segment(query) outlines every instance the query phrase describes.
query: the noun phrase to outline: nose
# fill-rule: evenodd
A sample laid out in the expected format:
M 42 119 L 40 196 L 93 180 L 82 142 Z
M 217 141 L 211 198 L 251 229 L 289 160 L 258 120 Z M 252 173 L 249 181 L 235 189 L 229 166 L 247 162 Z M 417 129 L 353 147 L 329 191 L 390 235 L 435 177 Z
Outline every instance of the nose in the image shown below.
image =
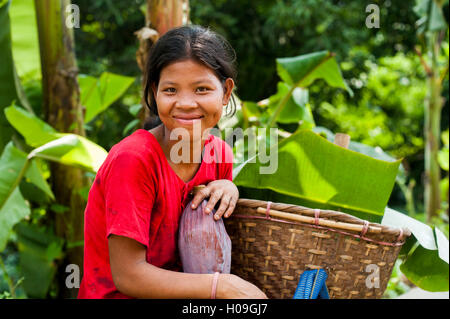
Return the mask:
M 176 107 L 183 109 L 188 109 L 197 108 L 197 103 L 193 95 L 188 93 L 183 93 L 185 94 L 179 94 L 176 103 Z

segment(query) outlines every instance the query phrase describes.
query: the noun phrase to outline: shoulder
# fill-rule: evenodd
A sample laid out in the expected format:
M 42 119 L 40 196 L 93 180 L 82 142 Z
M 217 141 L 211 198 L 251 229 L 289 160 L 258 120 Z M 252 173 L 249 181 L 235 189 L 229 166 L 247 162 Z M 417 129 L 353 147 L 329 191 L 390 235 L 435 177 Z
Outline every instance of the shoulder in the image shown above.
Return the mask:
M 142 129 L 138 129 L 137 131 L 126 137 L 118 143 L 113 146 L 110 151 L 111 154 L 119 154 L 125 152 L 130 154 L 134 153 L 138 156 L 140 155 L 142 156 L 149 153 L 155 152 L 155 144 L 154 146 L 155 139 L 150 132 Z
M 116 167 L 122 170 L 146 168 L 155 164 L 155 160 L 158 158 L 157 142 L 150 132 L 142 129 L 139 129 L 116 144 L 111 148 L 105 161 L 102 166 L 103 170 L 107 171 L 112 167 Z

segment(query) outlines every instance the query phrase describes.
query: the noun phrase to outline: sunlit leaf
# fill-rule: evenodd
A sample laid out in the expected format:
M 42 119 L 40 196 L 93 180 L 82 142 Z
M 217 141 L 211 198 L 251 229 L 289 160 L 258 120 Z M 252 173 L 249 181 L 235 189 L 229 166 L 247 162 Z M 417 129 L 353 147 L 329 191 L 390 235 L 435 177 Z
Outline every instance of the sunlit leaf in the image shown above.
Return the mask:
M 242 188 L 245 194 L 240 197 L 245 197 L 296 204 L 317 208 L 326 207 L 343 211 L 373 221 L 380 221 L 394 184 L 400 161 L 391 162 L 381 161 L 335 145 L 311 131 L 302 130 L 283 140 L 271 149 L 272 159 L 263 164 L 259 159 L 259 153 L 254 163 L 249 162 L 234 171 L 234 183 Z M 277 166 L 276 171 L 271 174 L 261 173 L 261 168 L 269 169 L 270 166 Z M 256 190 L 267 190 L 271 192 L 262 192 Z
M 26 161 L 26 157 L 23 153 L 13 146 L 12 141 L 5 147 L 0 159 L 0 187 L 0 252 L 4 249 L 12 228 L 14 225 L 26 216 L 30 214 L 30 210 L 19 190 L 17 182 L 17 178 L 24 167 Z
M 73 134 L 64 134 L 61 138 L 54 140 L 35 149 L 30 153 L 29 157 L 37 157 L 61 163 L 62 164 L 79 167 L 90 171 L 97 172 L 105 159 L 106 159 L 107 153 L 103 148 L 87 139 L 83 137 Z
M 85 120 L 86 124 L 93 119 L 98 114 L 105 110 L 119 98 L 120 98 L 134 81 L 134 78 L 115 74 L 104 71 L 98 79 L 94 77 L 85 75 L 80 75 L 78 79 L 80 87 L 80 97 L 82 106 L 86 107 Z
M 10 13 L 12 37 L 12 44 L 14 60 L 17 71 L 20 78 L 35 78 L 39 79 L 41 76 L 41 66 L 39 46 L 38 37 L 36 17 L 34 6 L 34 1 L 24 0 L 14 0 L 11 4 Z
M 295 57 L 280 58 L 276 59 L 277 65 L 277 70 L 279 75 L 287 84 L 305 88 L 312 84 L 316 79 L 322 79 L 326 81 L 328 85 L 339 88 L 343 88 L 352 94 L 351 90 L 345 82 L 340 71 L 339 67 L 333 54 L 327 51 L 322 51 Z

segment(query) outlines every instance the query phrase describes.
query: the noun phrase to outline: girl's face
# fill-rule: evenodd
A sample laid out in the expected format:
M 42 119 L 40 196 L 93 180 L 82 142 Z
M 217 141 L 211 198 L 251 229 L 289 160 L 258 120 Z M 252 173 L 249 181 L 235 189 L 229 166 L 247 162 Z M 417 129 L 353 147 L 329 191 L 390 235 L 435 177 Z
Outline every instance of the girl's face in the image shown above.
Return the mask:
M 159 117 L 168 130 L 171 131 L 176 128 L 185 128 L 189 133 L 192 139 L 194 123 L 198 128 L 201 123 L 201 135 L 207 129 L 214 127 L 220 119 L 224 105 L 228 104 L 234 84 L 232 79 L 228 78 L 223 86 L 219 79 L 211 69 L 202 64 L 192 60 L 185 60 L 172 63 L 161 70 L 158 87 L 153 86 L 153 90 L 158 110 Z

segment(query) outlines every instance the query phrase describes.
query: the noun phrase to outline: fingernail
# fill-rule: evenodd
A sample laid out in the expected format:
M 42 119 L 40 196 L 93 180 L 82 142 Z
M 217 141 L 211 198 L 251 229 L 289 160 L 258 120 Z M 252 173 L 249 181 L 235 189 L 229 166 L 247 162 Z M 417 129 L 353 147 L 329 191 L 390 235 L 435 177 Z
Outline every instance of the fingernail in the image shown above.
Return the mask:
M 194 203 L 193 205 L 192 203 L 191 208 L 193 208 L 194 210 L 195 206 Z
M 208 208 L 206 208 L 205 211 L 206 213 L 210 213 L 208 212 L 212 211 Z
M 220 217 L 219 216 L 219 215 L 215 214 L 217 215 L 214 216 L 217 221 Z

